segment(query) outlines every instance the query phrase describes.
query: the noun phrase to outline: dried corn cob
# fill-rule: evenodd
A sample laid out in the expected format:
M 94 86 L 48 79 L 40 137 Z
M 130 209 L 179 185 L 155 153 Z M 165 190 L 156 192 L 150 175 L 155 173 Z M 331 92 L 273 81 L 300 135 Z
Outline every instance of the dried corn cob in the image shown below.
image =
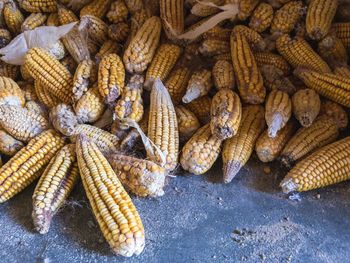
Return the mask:
M 176 40 L 176 36 L 182 34 L 184 30 L 184 1 L 182 0 L 161 0 L 159 1 L 160 11 L 160 16 L 162 20 L 164 30 L 167 36 L 170 40 Z
M 315 71 L 304 69 L 298 69 L 294 71 L 294 74 L 304 82 L 306 86 L 315 90 L 317 93 L 342 105 L 350 108 L 350 81 L 349 79 L 332 74 L 320 73 Z
M 90 43 L 84 33 L 78 29 L 78 25 L 75 25 L 71 31 L 62 38 L 62 43 L 63 41 L 64 45 L 72 57 L 74 58 L 75 62 L 79 63 L 82 61 L 90 58 L 90 50 L 88 44 Z M 71 60 L 71 57 L 66 57 L 66 59 L 70 58 Z M 64 64 L 62 60 L 62 64 Z
M 232 30 L 227 28 L 224 28 L 218 25 L 216 26 L 215 26 L 204 33 L 203 32 L 202 37 L 203 39 L 207 39 L 214 38 L 220 40 L 228 40 L 230 39 L 230 35 Z M 191 44 L 190 42 L 189 44 Z
M 211 134 L 210 124 L 206 124 L 206 125 L 197 130 L 191 138 L 185 145 L 182 150 L 180 161 L 182 168 L 187 171 L 196 175 L 202 174 L 208 171 L 213 165 L 217 159 L 220 153 L 222 141 Z
M 6 62 L 0 61 L 0 77 L 6 77 L 10 78 L 14 80 L 16 80 L 19 72 L 19 67 L 15 65 L 7 64 Z
M 49 163 L 39 180 L 32 197 L 33 205 L 32 218 L 36 229 L 39 233 L 44 234 L 48 232 L 52 218 L 56 214 L 67 198 L 78 180 L 79 176 L 78 167 L 76 160 L 75 148 L 75 144 L 70 144 L 63 147 Z
M 37 101 L 38 99 L 37 95 L 36 95 L 34 86 L 33 84 L 24 82 L 25 83 L 18 82 L 24 94 L 25 100 L 28 101 Z
M 157 17 L 152 17 L 147 19 L 137 32 L 126 49 L 124 53 L 123 59 L 126 69 L 131 73 L 140 73 L 144 71 L 152 60 L 158 45 L 160 39 L 161 27 L 161 20 Z
M 321 103 L 319 95 L 313 90 L 311 89 L 303 89 L 298 91 L 293 95 L 292 100 L 293 113 L 296 118 L 303 127 L 308 127 L 311 125 L 318 115 L 320 111 Z
M 137 32 L 149 17 L 145 9 L 142 9 L 138 11 L 131 16 L 130 31 L 129 37 L 127 42 L 126 45 L 127 46 L 131 39 L 133 39 Z
M 259 51 L 265 50 L 266 44 L 264 40 L 260 34 L 254 30 L 246 26 L 242 25 L 235 25 L 232 31 L 231 38 L 239 34 L 242 36 L 244 36 L 247 42 L 248 42 L 252 49 Z
M 165 83 L 165 85 L 172 99 L 174 105 L 176 105 L 180 103 L 182 99 L 183 96 L 185 95 L 188 82 L 191 76 L 191 71 L 186 67 L 180 67 L 173 69 L 169 75 Z
M 348 60 L 348 57 L 347 50 L 344 45 L 342 41 L 334 35 L 332 34 L 328 35 L 321 40 L 318 44 L 318 50 L 321 57 L 329 64 L 333 67 L 337 65 L 346 65 Z
M 18 152 L 4 165 L 0 169 L 0 203 L 3 203 L 21 191 L 41 175 L 40 171 L 47 164 L 60 148 L 64 146 L 64 139 L 52 130 L 47 130 L 31 140 L 28 144 Z
M 208 96 L 203 96 L 199 98 L 192 101 L 186 105 L 187 108 L 194 113 L 201 123 L 201 124 L 205 124 L 209 122 L 210 120 L 210 112 L 212 101 L 210 97 Z
M 237 134 L 239 128 L 242 115 L 242 108 L 241 103 L 239 97 L 236 93 L 231 90 L 227 89 L 222 89 L 217 92 L 213 98 L 211 108 L 211 120 L 210 125 L 212 134 L 218 138 L 222 140 L 228 139 Z
M 7 27 L 11 33 L 15 34 L 15 35 L 20 33 L 21 31 L 21 25 L 22 25 L 24 21 L 24 17 L 20 10 L 17 7 L 15 2 L 11 0 L 6 2 L 3 11 L 4 18 L 6 23 Z
M 70 23 L 79 21 L 79 18 L 75 15 L 73 11 L 61 5 L 59 5 L 58 8 L 58 18 L 61 25 L 69 24 Z
M 343 108 L 343 107 L 338 104 L 334 102 L 330 101 L 326 100 L 328 101 L 323 102 L 321 105 L 320 115 L 326 115 L 331 117 L 336 121 L 339 128 L 340 129 L 345 129 L 348 125 L 348 117 L 347 113 Z
M 91 60 L 83 60 L 78 66 L 75 73 L 73 80 L 73 95 L 74 101 L 78 101 L 83 95 L 88 90 L 89 86 L 97 80 L 97 69 L 95 63 Z
M 180 141 L 186 141 L 190 138 L 191 138 L 194 133 L 200 128 L 200 124 L 199 121 L 195 115 L 189 110 L 184 106 L 180 105 L 179 105 L 175 107 L 175 108 L 178 124 L 179 135 Z
M 48 16 L 47 14 L 41 13 L 33 13 L 27 17 L 24 21 L 21 27 L 22 32 L 29 30 L 31 30 L 37 27 L 44 25 Z
M 288 93 L 288 95 L 292 95 L 296 92 L 296 88 L 288 76 L 284 76 L 286 75 L 279 69 L 271 65 L 264 65 L 259 68 L 263 77 L 264 83 L 269 90 L 279 90 Z
M 350 67 L 346 65 L 344 66 L 338 66 L 334 69 L 333 73 L 338 76 L 346 78 L 350 78 Z
M 281 56 L 280 55 L 269 52 L 255 52 L 254 55 L 254 57 L 259 68 L 260 68 L 264 65 L 270 65 L 275 67 L 280 70 L 286 75 L 290 74 L 291 70 L 291 69 L 287 61 Z
M 108 26 L 104 21 L 99 18 L 92 15 L 83 15 L 85 16 L 81 16 L 79 29 L 86 29 L 87 31 L 88 37 L 93 41 L 101 45 L 102 44 L 108 39 Z
M 222 154 L 223 162 L 223 178 L 225 183 L 231 182 L 233 178 L 237 175 L 240 170 L 246 163 L 249 159 L 254 149 L 255 143 L 261 133 L 265 129 L 264 109 L 262 106 L 256 105 L 251 105 L 249 106 L 243 107 L 242 114 L 241 125 L 236 136 L 230 138 L 224 142 L 223 150 Z
M 323 146 L 335 141 L 339 134 L 338 127 L 336 121 L 332 117 L 326 116 L 319 116 L 310 127 L 304 127 L 300 128 L 297 132 L 289 141 L 283 150 L 281 154 L 281 161 L 285 166 L 289 168 L 298 160 L 302 158 L 311 152 Z
M 320 40 L 326 36 L 331 26 L 332 21 L 336 13 L 338 5 L 338 0 L 312 0 L 308 7 L 306 18 L 306 29 L 309 37 L 315 40 Z
M 20 106 L 18 107 L 24 106 L 25 102 L 24 92 L 21 89 L 16 82 L 11 79 L 12 78 L 4 77 L 0 76 L 0 105 L 7 105 Z
M 84 188 L 95 216 L 102 232 L 114 253 L 124 256 L 130 257 L 134 254 L 138 255 L 142 252 L 145 244 L 144 235 L 144 231 L 142 223 L 138 213 L 130 198 L 116 175 L 107 161 L 94 143 L 89 141 L 85 136 L 79 136 L 77 142 L 76 149 L 79 169 Z
M 112 1 L 113 0 L 93 0 L 93 1 L 83 7 L 80 11 L 80 17 L 87 15 L 92 15 L 101 19 L 103 18 L 110 8 Z
M 218 60 L 213 67 L 212 72 L 213 81 L 215 86 L 218 90 L 225 89 L 231 89 L 233 90 L 235 86 L 235 79 L 233 67 L 231 61 L 222 60 Z
M 305 159 L 299 162 L 287 175 L 280 184 L 284 193 L 288 193 L 292 191 L 306 191 L 330 185 L 349 179 L 350 172 L 349 162 L 350 153 L 349 155 L 350 137 L 347 137 L 343 139 L 326 146 L 317 151 Z
M 251 17 L 250 18 L 249 27 L 256 31 L 260 33 L 264 31 L 268 28 L 269 28 L 272 22 L 274 12 L 272 6 L 266 3 L 260 3 L 254 11 Z
M 125 71 L 123 63 L 120 58 L 117 54 L 112 53 L 103 57 L 100 63 L 98 73 L 98 86 L 100 94 L 104 98 L 105 102 L 110 104 L 114 103 L 121 93 L 124 87 L 125 75 Z
M 238 17 L 240 20 L 244 20 L 249 17 L 255 8 L 259 3 L 259 0 L 243 0 L 239 1 L 239 10 Z M 235 2 L 234 0 L 233 2 Z
M 57 42 L 45 48 L 47 51 L 57 59 L 59 60 L 64 58 L 66 55 L 65 47 L 63 43 L 61 41 L 57 41 Z
M 297 126 L 295 121 L 291 120 L 284 126 L 274 138 L 269 137 L 268 130 L 265 130 L 259 137 L 257 141 L 255 146 L 255 150 L 260 161 L 265 162 L 271 162 L 277 159 L 277 158 L 283 149 L 286 144 L 294 134 Z
M 0 153 L 10 156 L 11 156 L 15 155 L 18 151 L 24 147 L 24 144 L 20 141 L 16 139 L 10 135 L 6 132 L 2 130 L 0 130 Z
M 182 98 L 182 102 L 187 103 L 188 103 L 200 97 L 204 96 L 208 94 L 213 85 L 212 79 L 211 76 L 211 71 L 210 71 L 206 69 L 202 69 L 197 71 L 193 73 L 188 83 L 186 92 L 184 96 Z
M 35 13 L 44 12 L 53 13 L 51 12 L 56 12 L 57 8 L 57 1 L 55 0 L 19 0 L 20 7 L 27 11 L 28 12 Z
M 277 39 L 276 44 L 277 49 L 280 54 L 294 67 L 304 67 L 320 72 L 325 73 L 332 72 L 326 62 L 322 60 L 322 59 L 310 46 L 305 40 L 300 38 L 296 38 L 292 39 L 289 35 L 283 35 Z
M 60 101 L 57 97 L 50 93 L 48 89 L 39 81 L 35 81 L 34 88 L 35 86 L 35 92 L 37 97 L 40 102 L 44 104 L 47 108 L 51 108 L 55 106 L 60 103 Z
M 45 106 L 39 102 L 35 101 L 27 101 L 25 105 L 25 108 L 29 111 L 36 113 L 43 116 L 46 120 L 48 117 L 47 110 Z
M 75 132 L 75 130 L 78 124 L 76 115 L 75 114 L 72 107 L 68 105 L 64 104 L 58 104 L 58 105 L 52 108 L 50 112 L 50 118 L 51 122 L 55 129 L 61 133 L 66 136 L 72 136 Z
M 48 16 L 46 23 L 47 26 L 58 26 L 60 25 L 58 13 L 50 13 Z
M 303 14 L 303 5 L 302 1 L 290 1 L 284 5 L 280 9 L 276 11 L 272 21 L 270 32 L 273 34 L 283 34 L 290 33 L 296 25 L 297 23 L 301 18 Z
M 109 157 L 108 160 L 114 171 L 125 188 L 134 194 L 138 196 L 145 197 L 149 196 L 152 197 L 156 197 L 164 195 L 164 191 L 163 189 L 165 182 L 166 172 L 164 168 L 150 161 L 145 160 L 119 154 L 114 154 Z
M 4 29 L 0 29 L 0 48 L 2 48 L 9 44 L 12 39 L 11 34 L 8 30 Z
M 238 89 L 242 100 L 246 103 L 255 104 L 259 104 L 263 102 L 265 98 L 266 92 L 265 88 L 263 85 L 263 80 L 256 63 L 255 59 L 246 39 L 243 35 L 239 34 L 231 35 L 231 52 L 234 71 L 237 79 Z
M 28 52 L 25 58 L 25 63 L 29 72 L 34 79 L 41 82 L 50 92 L 62 101 L 66 103 L 70 103 L 72 99 L 72 76 L 68 70 L 53 56 L 43 49 L 41 48 L 31 48 Z
M 226 53 L 230 51 L 230 46 L 229 41 L 217 39 L 215 38 L 207 38 L 209 39 L 205 39 L 201 44 L 199 48 L 199 52 L 204 56 L 212 57 L 217 55 Z
M 128 24 L 123 22 L 115 24 L 113 24 L 109 25 L 108 30 L 108 34 L 109 38 L 117 42 L 123 43 L 124 42 L 125 42 L 128 37 L 130 33 L 130 28 Z
M 126 22 L 128 14 L 128 9 L 124 1 L 122 0 L 117 0 L 112 3 L 110 8 L 106 16 L 108 20 L 112 23 Z
M 107 41 L 103 43 L 97 54 L 95 56 L 96 63 L 100 63 L 103 57 L 114 53 L 115 54 L 121 53 L 120 52 L 121 49 L 119 44 L 114 41 L 111 40 L 107 40 Z
M 205 17 L 210 16 L 219 12 L 220 10 L 220 9 L 214 6 L 206 4 L 207 3 L 217 5 L 222 5 L 224 2 L 224 0 L 209 0 L 195 3 L 194 4 L 191 9 L 191 13 L 196 16 L 199 17 Z

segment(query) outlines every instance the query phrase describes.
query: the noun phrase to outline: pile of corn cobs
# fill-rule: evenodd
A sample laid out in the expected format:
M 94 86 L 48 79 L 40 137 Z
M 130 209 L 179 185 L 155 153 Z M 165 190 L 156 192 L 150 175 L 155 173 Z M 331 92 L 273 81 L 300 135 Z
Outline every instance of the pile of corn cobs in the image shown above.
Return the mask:
M 178 165 L 193 174 L 203 174 L 211 168 L 222 152 L 224 182 L 229 183 L 246 163 L 255 150 L 261 162 L 270 162 L 277 159 L 291 169 L 280 185 L 284 192 L 309 190 L 339 182 L 350 178 L 350 137 L 337 141 L 340 131 L 348 126 L 348 116 L 343 107 L 350 107 L 350 69 L 347 64 L 350 45 L 350 4 L 335 0 L 292 1 L 288 0 L 202 0 L 85 0 L 81 1 L 29 0 L 5 0 L 0 2 L 0 46 L 5 47 L 17 34 L 43 26 L 58 26 L 76 22 L 72 30 L 51 47 L 32 47 L 26 54 L 22 66 L 0 63 L 0 153 L 9 160 L 0 168 L 0 202 L 5 202 L 40 177 L 33 195 L 33 222 L 39 233 L 47 233 L 53 217 L 80 178 L 102 232 L 114 252 L 127 257 L 141 253 L 145 243 L 144 231 L 140 217 L 127 192 L 143 197 L 161 197 L 167 173 L 180 173 Z

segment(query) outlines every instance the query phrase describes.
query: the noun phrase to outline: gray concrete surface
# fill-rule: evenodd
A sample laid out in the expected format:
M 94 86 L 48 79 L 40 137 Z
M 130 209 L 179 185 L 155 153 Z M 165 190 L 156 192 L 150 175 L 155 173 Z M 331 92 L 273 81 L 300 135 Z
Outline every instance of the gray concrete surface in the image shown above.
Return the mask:
M 97 226 L 80 184 L 74 191 L 67 204 L 53 220 L 49 234 L 41 235 L 34 232 L 31 220 L 31 196 L 34 186 L 30 187 L 7 203 L 0 206 L 0 262 L 157 262 L 318 262 L 350 262 L 350 197 L 349 183 L 344 183 L 324 189 L 301 194 L 301 201 L 291 200 L 279 192 L 278 183 L 285 172 L 276 164 L 271 166 L 272 174 L 264 174 L 263 165 L 253 158 L 232 183 L 227 185 L 220 184 L 220 163 L 207 176 L 179 176 L 170 180 L 166 188 L 166 195 L 158 199 L 133 199 L 142 217 L 146 231 L 147 244 L 144 251 L 140 256 L 127 259 L 112 255 Z

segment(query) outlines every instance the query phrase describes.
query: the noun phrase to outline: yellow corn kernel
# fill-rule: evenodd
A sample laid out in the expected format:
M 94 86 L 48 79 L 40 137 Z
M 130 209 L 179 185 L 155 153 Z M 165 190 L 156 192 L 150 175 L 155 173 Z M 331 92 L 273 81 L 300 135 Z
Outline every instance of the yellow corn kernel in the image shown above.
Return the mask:
M 22 90 L 24 94 L 25 100 L 26 101 L 38 101 L 38 98 L 36 94 L 34 85 L 30 83 L 22 82 L 18 82 L 18 84 Z
M 264 85 L 270 90 L 279 90 L 288 93 L 288 95 L 292 95 L 296 92 L 296 88 L 290 79 L 289 76 L 285 76 L 285 74 L 279 69 L 272 65 L 263 65 L 259 68 L 263 77 L 264 83 Z
M 277 159 L 277 158 L 283 149 L 286 144 L 291 138 L 295 132 L 297 126 L 295 121 L 291 120 L 278 132 L 277 137 L 271 138 L 268 134 L 267 128 L 259 137 L 257 141 L 255 146 L 255 150 L 260 161 L 265 162 L 271 162 Z
M 75 130 L 78 124 L 76 115 L 75 114 L 72 107 L 68 105 L 64 104 L 58 104 L 58 105 L 52 108 L 50 112 L 50 119 L 52 124 L 55 129 L 61 133 L 66 136 L 71 136 L 75 134 Z
M 246 26 L 242 25 L 235 25 L 232 31 L 231 38 L 238 34 L 245 37 L 246 41 L 248 42 L 252 49 L 259 51 L 261 51 L 265 49 L 266 48 L 266 44 L 264 40 L 260 34 L 254 30 Z
M 259 68 L 260 68 L 264 65 L 270 65 L 275 67 L 280 70 L 285 74 L 283 75 L 288 75 L 291 73 L 291 69 L 287 61 L 281 56 L 280 55 L 269 52 L 254 52 L 254 57 Z
M 16 154 L 18 151 L 24 147 L 24 144 L 20 141 L 16 139 L 6 132 L 2 130 L 0 130 L 0 153 L 8 156 L 12 156 Z
M 263 103 L 265 99 L 266 93 L 265 87 L 263 85 L 263 80 L 252 52 L 244 35 L 239 34 L 231 35 L 231 53 L 233 66 L 237 82 L 239 93 L 243 102 L 253 104 L 258 104 Z
M 143 0 L 125 0 L 125 3 L 127 7 L 129 12 L 132 14 L 133 14 L 143 9 L 144 7 L 144 5 Z
M 239 3 L 239 8 L 238 19 L 243 20 L 247 19 L 252 13 L 255 8 L 259 3 L 259 0 L 240 0 Z
M 47 26 L 59 26 L 60 24 L 58 13 L 50 13 L 48 16 L 46 23 Z
M 212 38 L 208 38 L 208 39 L 203 40 L 199 48 L 199 52 L 204 56 L 208 56 L 209 57 L 218 55 L 226 53 L 230 51 L 230 46 L 229 41 Z
M 212 74 L 213 80 L 215 86 L 218 90 L 225 89 L 231 89 L 233 90 L 235 86 L 235 79 L 234 72 L 231 60 L 230 61 L 222 60 L 218 60 L 214 65 L 212 70 Z
M 154 16 L 146 20 L 142 26 L 139 29 L 136 34 L 132 39 L 130 43 L 126 49 L 124 53 L 123 59 L 125 66 L 129 73 L 142 73 L 148 66 L 151 62 L 154 56 L 160 39 L 161 27 L 161 22 L 159 18 Z
M 339 65 L 346 65 L 348 60 L 348 55 L 347 50 L 344 45 L 342 41 L 334 35 L 328 35 L 322 39 L 318 44 L 318 50 L 321 57 L 333 68 Z
M 90 52 L 88 44 L 92 42 L 87 39 L 86 35 L 81 31 L 78 28 L 79 25 L 77 23 L 70 32 L 63 37 L 62 38 L 62 43 L 63 41 L 65 47 L 68 51 L 71 56 L 67 56 L 65 59 L 69 59 L 70 60 L 75 59 L 74 64 L 79 63 L 82 61 L 90 58 Z M 62 64 L 64 64 L 63 62 L 62 60 Z M 72 72 L 71 70 L 68 71 Z
M 180 141 L 184 142 L 191 138 L 194 133 L 200 128 L 200 123 L 194 113 L 193 113 L 184 106 L 180 105 L 179 105 L 175 107 L 175 108 L 178 124 L 179 135 Z
M 330 28 L 338 6 L 338 0 L 311 0 L 307 10 L 306 19 L 306 29 L 309 37 L 315 40 L 320 40 L 326 36 Z
M 102 19 L 106 14 L 110 8 L 111 4 L 113 0 L 93 0 L 93 1 L 84 6 L 80 11 L 80 17 L 87 15 L 91 15 L 99 18 Z
M 107 41 L 103 43 L 97 54 L 95 56 L 96 63 L 100 63 L 103 57 L 114 53 L 115 54 L 121 53 L 120 52 L 121 48 L 119 44 L 112 40 L 107 40 Z
M 72 10 L 69 9 L 61 5 L 59 5 L 58 8 L 58 17 L 60 25 L 63 25 L 79 21 L 79 19 Z
M 228 61 L 232 63 L 231 54 L 229 51 L 228 53 L 220 54 L 213 57 L 214 61 L 216 61 L 223 60 Z
M 35 92 L 37 97 L 40 102 L 44 104 L 47 108 L 51 108 L 55 106 L 60 103 L 60 101 L 55 95 L 51 94 L 47 87 L 39 81 L 35 81 L 34 88 L 35 86 Z
M 5 164 L 0 169 L 0 203 L 3 203 L 21 191 L 35 180 L 41 175 L 41 171 L 56 153 L 61 148 L 64 146 L 64 139 L 52 130 L 47 130 L 31 140 L 27 145 L 18 152 Z
M 21 31 L 23 32 L 28 30 L 32 30 L 36 28 L 37 27 L 44 25 L 48 16 L 47 14 L 41 13 L 33 13 L 27 17 L 24 21 L 21 27 Z
M 185 67 L 179 67 L 174 69 L 170 72 L 170 73 L 165 83 L 165 85 L 172 99 L 174 105 L 176 105 L 180 103 L 182 99 L 183 96 L 185 95 L 188 82 L 191 76 L 191 72 L 189 68 Z
M 73 80 L 73 95 L 74 101 L 78 101 L 85 93 L 88 89 L 97 79 L 97 68 L 95 63 L 91 60 L 83 60 L 78 66 L 75 72 L 75 74 Z
M 334 102 L 326 100 L 321 104 L 320 115 L 326 115 L 333 118 L 337 123 L 339 129 L 345 129 L 348 125 L 348 117 L 347 113 L 342 106 Z
M 165 159 L 164 167 L 169 171 L 174 170 L 177 166 L 179 150 L 179 138 L 176 114 L 171 98 L 167 90 L 164 86 L 161 81 L 157 79 L 152 89 L 150 97 L 150 108 L 148 130 L 148 136 L 151 141 L 163 152 Z M 158 160 L 158 156 L 152 156 L 148 151 L 148 157 L 159 164 L 162 160 Z
M 139 215 L 129 196 L 108 162 L 94 143 L 89 141 L 86 137 L 79 135 L 76 146 L 78 165 L 84 188 L 95 216 L 102 232 L 105 238 L 108 242 L 113 252 L 119 255 L 129 257 L 134 254 L 138 255 L 142 252 L 145 244 L 144 233 L 144 229 Z
M 293 113 L 295 117 L 303 127 L 308 127 L 311 125 L 318 115 L 320 111 L 321 103 L 319 95 L 313 90 L 311 89 L 301 89 L 303 90 L 299 90 L 293 95 L 292 100 Z
M 285 34 L 289 33 L 293 30 L 297 23 L 301 18 L 303 14 L 303 5 L 302 1 L 290 1 L 284 5 L 280 9 L 276 11 L 272 21 L 270 32 L 273 34 Z
M 266 3 L 260 3 L 256 8 L 250 18 L 249 27 L 256 31 L 260 33 L 264 31 L 268 28 L 269 28 L 272 22 L 274 13 L 272 6 Z
M 202 69 L 202 70 L 195 71 L 192 75 L 188 83 L 186 92 L 184 96 L 182 98 L 182 102 L 187 103 L 189 103 L 194 100 L 200 97 L 204 96 L 208 94 L 213 85 L 211 74 L 211 71 L 210 71 L 206 69 Z
M 176 40 L 176 36 L 182 34 L 184 31 L 184 1 L 182 0 L 160 0 L 159 3 L 160 17 L 161 17 L 164 30 L 167 36 L 170 40 Z M 144 6 L 147 8 L 147 5 Z
M 219 139 L 211 133 L 210 124 L 206 124 L 206 125 L 198 129 L 185 145 L 182 150 L 180 161 L 182 168 L 187 171 L 196 175 L 201 175 L 208 171 L 213 165 L 217 159 L 220 153 L 221 149 L 222 140 Z
M 164 195 L 164 191 L 163 189 L 165 182 L 166 172 L 164 168 L 158 165 L 153 162 L 146 160 L 119 154 L 114 154 L 109 157 L 108 160 L 114 171 L 125 188 L 134 194 L 138 196 L 145 197 L 149 196 L 152 197 L 158 197 Z
M 46 12 L 50 13 L 58 11 L 57 10 L 57 1 L 55 0 L 19 0 L 20 7 L 29 12 L 33 13 Z
M 296 134 L 292 137 L 284 148 L 281 154 L 281 161 L 286 167 L 290 168 L 294 163 L 308 154 L 313 151 L 330 143 L 335 141 L 339 134 L 338 124 L 333 117 L 323 115 L 318 118 L 308 127 L 303 127 L 298 130 Z
M 223 179 L 225 183 L 231 182 L 233 178 L 237 175 L 241 168 L 246 164 L 250 157 L 254 149 L 255 143 L 259 136 L 265 128 L 264 109 L 262 106 L 258 105 L 243 106 L 242 113 L 241 125 L 236 136 L 228 139 L 224 143 L 222 154 L 223 164 Z
M 12 39 L 11 33 L 8 30 L 4 29 L 0 29 L 0 48 L 2 48 L 9 44 Z
M 108 39 L 108 26 L 104 21 L 99 18 L 92 15 L 83 15 L 80 20 L 80 24 L 79 28 L 86 29 L 89 39 L 101 45 L 102 44 Z
M 196 16 L 199 17 L 205 17 L 210 16 L 219 12 L 220 10 L 220 9 L 214 6 L 209 5 L 205 4 L 208 3 L 220 6 L 221 5 L 224 3 L 224 0 L 209 0 L 211 1 L 198 2 L 193 5 L 191 9 L 191 13 Z
M 7 105 L 20 106 L 18 107 L 24 106 L 25 102 L 24 92 L 21 89 L 16 82 L 11 79 L 12 78 L 4 77 L 0 76 L 0 105 Z
M 10 78 L 14 80 L 16 80 L 18 75 L 19 75 L 19 67 L 17 65 L 7 64 L 6 62 L 0 61 L 0 77 L 5 77 Z
M 32 217 L 35 228 L 40 234 L 44 234 L 48 232 L 53 217 L 62 206 L 73 189 L 79 178 L 78 164 L 76 163 L 75 144 L 70 144 L 65 146 L 60 150 L 57 153 L 51 160 L 39 180 L 33 194 L 32 198 L 33 206 Z
M 333 72 L 335 75 L 346 78 L 350 78 L 350 67 L 346 65 L 342 66 L 336 66 Z
M 311 47 L 304 39 L 300 38 L 296 38 L 292 39 L 289 35 L 283 35 L 277 39 L 276 43 L 276 47 L 278 51 L 294 68 L 299 67 L 304 67 L 320 72 L 325 73 L 332 72 L 326 62 L 322 60 L 322 59 Z
M 110 8 L 106 16 L 109 21 L 109 22 L 114 23 L 125 22 L 127 19 L 128 13 L 128 9 L 124 1 L 125 0 L 117 0 L 112 3 Z
M 202 124 L 205 124 L 209 122 L 210 120 L 210 112 L 212 101 L 212 99 L 208 96 L 203 96 L 196 99 L 187 104 L 186 107 L 191 111 L 192 111 Z
M 179 46 L 172 44 L 162 44 L 158 48 L 154 57 L 146 72 L 145 87 L 149 89 L 153 86 L 154 81 L 158 78 L 162 81 L 164 81 L 180 56 L 182 50 Z
M 108 30 L 108 34 L 109 38 L 115 41 L 120 43 L 124 43 L 128 37 L 130 33 L 130 28 L 128 24 L 124 22 L 119 22 L 121 23 L 113 24 L 109 25 Z
M 314 90 L 321 95 L 342 105 L 346 107 L 350 107 L 350 79 L 346 78 L 334 74 L 328 73 L 321 73 L 314 71 L 306 69 L 298 69 L 293 72 L 297 77 L 303 81 L 306 86 Z
M 3 13 L 6 25 L 10 32 L 16 35 L 20 33 L 21 31 L 21 27 L 24 21 L 24 17 L 20 10 L 17 7 L 15 2 L 11 0 L 11 1 L 6 2 L 3 11 Z
M 287 175 L 280 184 L 284 193 L 288 193 L 292 191 L 306 191 L 323 187 L 347 180 L 349 179 L 350 171 L 349 162 L 350 164 L 350 154 L 349 150 L 350 142 L 350 136 L 326 146 L 320 149 L 305 159 L 301 160 Z
M 116 54 L 113 53 L 103 56 L 100 63 L 98 71 L 98 85 L 99 91 L 106 103 L 113 104 L 120 95 L 124 87 L 125 75 L 125 71 L 123 63 L 120 57 Z
M 68 103 L 72 102 L 72 75 L 55 57 L 50 54 L 45 50 L 41 48 L 31 48 L 25 57 L 25 63 L 28 70 L 30 74 L 35 80 L 39 81 L 54 95 L 63 102 Z

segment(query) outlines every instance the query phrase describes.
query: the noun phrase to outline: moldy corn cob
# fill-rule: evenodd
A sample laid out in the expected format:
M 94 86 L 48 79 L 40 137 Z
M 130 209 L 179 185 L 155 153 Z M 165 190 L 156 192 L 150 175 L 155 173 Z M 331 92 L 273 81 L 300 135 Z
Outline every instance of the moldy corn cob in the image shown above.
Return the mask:
M 295 117 L 303 127 L 308 127 L 311 125 L 318 115 L 320 111 L 321 103 L 319 95 L 313 90 L 311 89 L 303 89 L 298 91 L 293 95 L 292 100 L 293 113 Z
M 10 135 L 6 132 L 2 130 L 0 130 L 0 153 L 4 154 L 8 156 L 12 156 L 16 154 L 18 151 L 24 147 L 24 144 L 20 141 L 16 139 Z
M 181 98 L 183 103 L 188 103 L 200 97 L 204 96 L 208 94 L 213 85 L 211 73 L 212 72 L 206 69 L 202 69 L 195 72 L 194 72 L 189 80 L 186 91 L 185 95 Z
M 73 110 L 73 107 L 69 105 L 63 104 L 59 104 L 57 105 L 51 109 L 50 114 L 50 120 L 54 128 L 61 133 L 66 136 L 71 136 L 73 135 L 78 124 L 77 118 Z
M 24 106 L 25 102 L 24 92 L 21 89 L 16 82 L 11 79 L 11 78 L 0 76 L 0 105 Z

